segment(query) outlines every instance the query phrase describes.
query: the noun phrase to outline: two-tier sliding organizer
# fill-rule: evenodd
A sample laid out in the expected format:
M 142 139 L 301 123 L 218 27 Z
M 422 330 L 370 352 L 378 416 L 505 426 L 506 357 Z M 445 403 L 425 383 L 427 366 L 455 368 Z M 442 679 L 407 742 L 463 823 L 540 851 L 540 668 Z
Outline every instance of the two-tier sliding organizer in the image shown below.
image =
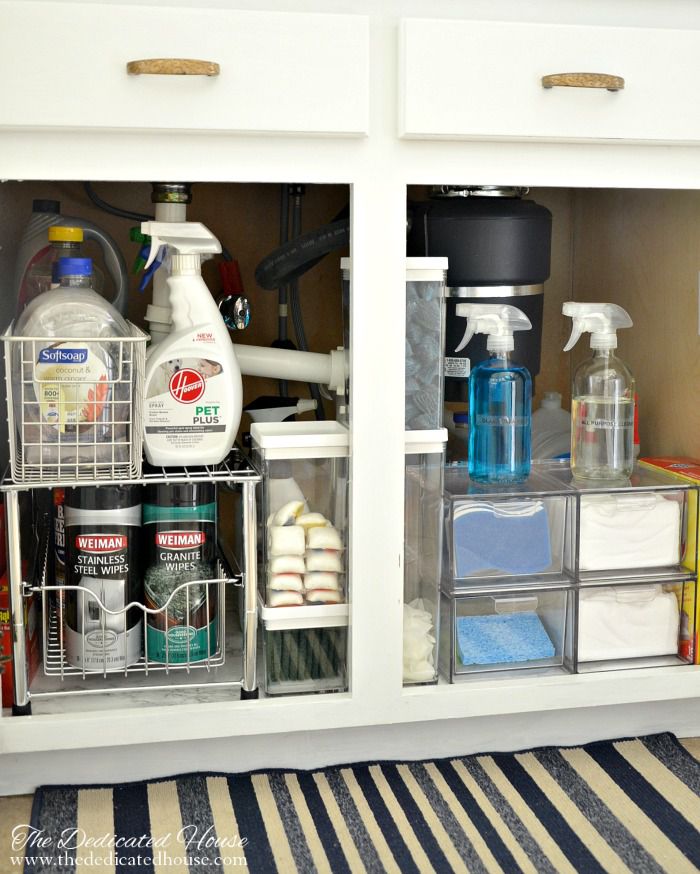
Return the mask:
M 141 417 L 146 336 L 134 327 L 131 337 L 82 340 L 83 345 L 99 352 L 108 363 L 108 379 L 99 383 L 75 379 L 68 383 L 40 369 L 41 350 L 79 342 L 52 338 L 4 336 L 12 471 L 2 480 L 7 538 L 7 568 L 11 609 L 14 693 L 13 714 L 31 714 L 32 700 L 72 694 L 153 692 L 186 689 L 240 688 L 241 698 L 257 698 L 256 658 L 257 626 L 256 486 L 262 477 L 237 447 L 217 466 L 141 470 Z M 213 547 L 217 554 L 215 575 L 178 584 L 163 579 L 166 591 L 155 606 L 143 598 L 117 605 L 83 585 L 72 585 L 54 578 L 55 554 L 51 544 L 52 520 L 50 505 L 59 490 L 116 486 L 159 486 L 194 486 L 210 484 L 221 494 L 231 490 L 240 505 L 240 532 L 232 520 Z M 29 627 L 33 623 L 41 624 L 41 668 L 30 662 Z M 136 627 L 135 658 L 123 642 L 115 654 L 114 639 L 125 638 Z M 232 586 L 240 590 L 238 623 L 231 621 L 234 598 L 226 597 Z M 69 626 L 81 641 L 69 652 L 66 637 Z M 204 645 L 192 643 L 198 627 L 204 627 Z M 237 532 L 238 560 L 231 547 Z M 20 527 L 31 516 L 31 526 Z M 156 651 L 153 641 L 164 641 Z
M 257 697 L 256 660 L 257 635 L 256 486 L 261 476 L 239 450 L 235 448 L 225 461 L 214 467 L 159 469 L 129 480 L 57 481 L 31 485 L 15 482 L 8 475 L 0 487 L 4 495 L 8 553 L 8 567 L 13 633 L 14 691 L 13 714 L 20 715 L 31 713 L 31 700 L 67 694 L 116 693 L 199 687 L 241 687 L 241 698 Z M 79 486 L 183 484 L 214 483 L 221 489 L 230 489 L 241 494 L 242 533 L 240 566 L 228 549 L 219 553 L 216 578 L 182 583 L 162 608 L 151 611 L 142 603 L 127 608 L 143 612 L 143 650 L 138 662 L 115 671 L 108 666 L 105 646 L 105 664 L 87 669 L 68 664 L 64 635 L 66 594 L 82 591 L 82 628 L 86 628 L 92 618 L 104 641 L 106 629 L 126 622 L 127 607 L 113 612 L 86 589 L 79 586 L 51 586 L 48 578 L 50 516 L 34 519 L 39 533 L 31 547 L 34 559 L 23 570 L 20 519 L 20 496 L 35 491 Z M 216 603 L 216 619 L 205 658 L 176 660 L 167 654 L 156 661 L 148 652 L 146 614 L 157 614 L 166 629 L 171 623 L 171 618 L 180 608 L 188 625 L 203 596 L 207 615 Z M 36 597 L 43 635 L 43 664 L 30 684 L 25 606 Z M 233 633 L 228 589 L 242 587 L 241 637 L 238 641 Z M 241 676 L 233 676 L 226 660 L 232 641 L 241 651 Z M 231 531 L 220 537 L 220 542 L 230 541 Z

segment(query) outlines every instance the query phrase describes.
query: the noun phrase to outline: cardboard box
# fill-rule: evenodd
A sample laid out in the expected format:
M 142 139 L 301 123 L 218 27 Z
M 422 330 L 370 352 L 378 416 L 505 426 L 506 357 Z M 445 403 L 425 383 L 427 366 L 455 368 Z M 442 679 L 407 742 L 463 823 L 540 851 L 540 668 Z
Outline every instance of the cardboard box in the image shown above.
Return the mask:
M 700 617 L 700 599 L 697 595 L 697 585 L 684 587 L 685 593 L 681 603 L 682 625 L 694 630 L 681 639 L 680 654 L 695 664 L 700 664 L 700 639 L 699 635 Z M 685 457 L 646 457 L 639 460 L 640 466 L 657 471 L 661 471 L 680 482 L 691 483 L 700 487 L 700 461 Z M 695 560 L 698 532 L 698 493 L 692 490 L 689 495 L 687 521 L 685 533 L 685 543 L 684 564 L 689 570 L 696 571 Z
M 0 676 L 3 707 L 11 707 L 14 699 L 14 687 L 12 667 L 12 629 L 7 574 L 3 573 L 0 579 L 0 662 L 4 669 Z M 28 670 L 29 682 L 33 679 L 41 662 L 39 602 L 35 596 L 25 602 L 25 621 L 27 641 Z

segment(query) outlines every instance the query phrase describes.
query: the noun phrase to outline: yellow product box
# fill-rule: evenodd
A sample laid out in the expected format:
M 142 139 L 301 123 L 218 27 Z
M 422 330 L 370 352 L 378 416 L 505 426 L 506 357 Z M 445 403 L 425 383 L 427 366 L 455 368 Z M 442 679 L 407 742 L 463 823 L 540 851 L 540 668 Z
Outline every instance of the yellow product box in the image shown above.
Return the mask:
M 680 654 L 696 664 L 700 664 L 700 640 L 699 636 L 700 616 L 700 600 L 697 596 L 697 584 L 684 586 L 681 607 L 681 639 Z M 700 461 L 685 457 L 675 457 L 648 457 L 639 459 L 640 466 L 651 470 L 660 471 L 681 482 L 691 483 L 700 487 Z M 690 491 L 688 498 L 688 508 L 684 541 L 685 547 L 683 565 L 695 573 L 696 549 L 698 530 L 698 492 Z M 694 631 L 690 633 L 691 627 Z

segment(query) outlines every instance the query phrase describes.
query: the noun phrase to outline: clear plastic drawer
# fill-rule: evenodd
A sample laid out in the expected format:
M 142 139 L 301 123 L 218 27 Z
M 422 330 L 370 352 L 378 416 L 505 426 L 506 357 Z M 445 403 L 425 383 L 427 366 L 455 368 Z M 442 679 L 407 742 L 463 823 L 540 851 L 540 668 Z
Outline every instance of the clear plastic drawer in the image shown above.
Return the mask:
M 348 590 L 346 574 L 348 465 L 348 430 L 335 422 L 295 422 L 291 423 L 254 423 L 251 429 L 254 459 L 263 475 L 262 499 L 259 505 L 259 585 L 264 604 L 269 607 L 314 607 L 347 603 Z
M 577 670 L 581 673 L 642 667 L 664 667 L 692 664 L 697 650 L 697 583 L 693 581 L 586 586 L 578 591 L 577 628 Z
M 302 694 L 347 691 L 347 626 L 324 626 L 320 627 L 270 629 L 263 627 L 263 646 L 264 662 L 263 687 L 266 695 Z
M 602 580 L 647 580 L 675 579 L 697 573 L 697 556 L 695 532 L 688 530 L 691 498 L 696 499 L 696 486 L 683 483 L 659 471 L 636 467 L 629 481 L 583 484 L 573 480 L 568 467 L 548 469 L 547 474 L 575 490 L 577 501 L 577 535 L 575 540 L 578 549 L 571 551 L 569 561 L 581 583 Z
M 437 643 L 439 632 L 439 601 L 442 541 L 442 495 L 445 445 L 447 432 L 442 430 L 405 432 L 405 513 L 403 678 L 404 684 L 437 682 Z
M 524 671 L 553 673 L 573 671 L 573 617 L 574 591 L 568 588 L 540 588 L 535 589 L 463 595 L 442 594 L 441 605 L 443 635 L 441 639 L 441 670 L 453 682 L 461 676 L 486 672 L 501 672 Z
M 571 491 L 535 471 L 525 483 L 499 488 L 472 483 L 462 470 L 448 470 L 445 479 L 445 509 L 446 531 L 444 550 L 443 589 L 457 592 L 503 580 L 504 585 L 512 584 L 516 579 L 527 585 L 543 582 L 568 582 L 571 578 L 572 539 L 575 504 Z

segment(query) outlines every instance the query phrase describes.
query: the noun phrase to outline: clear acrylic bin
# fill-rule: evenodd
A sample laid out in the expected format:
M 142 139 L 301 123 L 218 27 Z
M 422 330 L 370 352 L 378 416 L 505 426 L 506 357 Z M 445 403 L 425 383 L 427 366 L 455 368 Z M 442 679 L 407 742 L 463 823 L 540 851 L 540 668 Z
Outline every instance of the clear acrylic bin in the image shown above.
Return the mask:
M 693 579 L 679 582 L 635 583 L 621 583 L 617 585 L 587 585 L 577 591 L 577 669 L 579 673 L 637 668 L 678 666 L 692 664 L 697 645 L 697 584 Z
M 434 431 L 414 431 L 405 433 L 405 532 L 404 555 L 404 640 L 403 677 L 404 685 L 437 682 L 438 673 L 437 656 L 437 643 L 439 635 L 439 599 L 442 544 L 442 496 L 445 446 L 447 437 L 445 428 Z
M 573 626 L 574 590 L 566 587 L 540 587 L 535 589 L 511 590 L 456 595 L 443 592 L 441 600 L 441 671 L 452 682 L 469 675 L 497 672 L 527 671 L 537 673 L 568 673 L 574 669 Z
M 347 649 L 347 627 L 338 626 L 271 631 L 264 629 L 263 634 L 264 670 L 263 687 L 267 696 L 347 691 L 346 655 Z
M 551 466 L 545 472 L 562 485 L 573 489 L 576 495 L 578 524 L 575 538 L 571 539 L 568 560 L 581 584 L 603 580 L 668 580 L 686 577 L 697 572 L 697 549 L 695 536 L 689 539 L 687 529 L 691 494 L 696 499 L 697 489 L 696 485 L 683 483 L 659 471 L 636 467 L 629 481 L 583 484 L 574 481 L 567 466 Z
M 505 486 L 494 486 L 471 482 L 465 470 L 448 468 L 445 475 L 444 505 L 445 521 L 445 539 L 443 553 L 443 590 L 461 592 L 501 582 L 505 586 L 527 587 L 540 583 L 570 582 L 573 578 L 571 564 L 571 543 L 574 531 L 575 502 L 571 490 L 536 470 L 524 483 Z
M 258 505 L 259 594 L 265 668 L 264 685 L 267 694 L 297 694 L 347 689 L 347 626 L 348 620 L 347 543 L 348 460 L 349 443 L 348 430 L 336 422 L 295 422 L 291 423 L 253 423 L 251 430 L 254 462 L 263 475 L 262 498 Z
M 443 408 L 444 386 L 443 371 L 445 284 L 448 262 L 446 258 L 428 258 L 412 257 L 406 259 L 406 313 L 405 430 L 424 430 L 441 429 L 443 422 Z M 349 301 L 349 290 L 351 267 L 351 258 L 342 258 L 341 265 L 343 284 L 343 299 Z
M 349 442 L 347 430 L 336 422 L 295 422 L 291 423 L 253 423 L 251 430 L 254 460 L 263 476 L 262 498 L 260 504 L 258 548 L 260 553 L 259 584 L 265 606 L 316 606 L 326 603 L 341 603 L 347 601 L 346 558 L 347 534 L 348 450 Z

